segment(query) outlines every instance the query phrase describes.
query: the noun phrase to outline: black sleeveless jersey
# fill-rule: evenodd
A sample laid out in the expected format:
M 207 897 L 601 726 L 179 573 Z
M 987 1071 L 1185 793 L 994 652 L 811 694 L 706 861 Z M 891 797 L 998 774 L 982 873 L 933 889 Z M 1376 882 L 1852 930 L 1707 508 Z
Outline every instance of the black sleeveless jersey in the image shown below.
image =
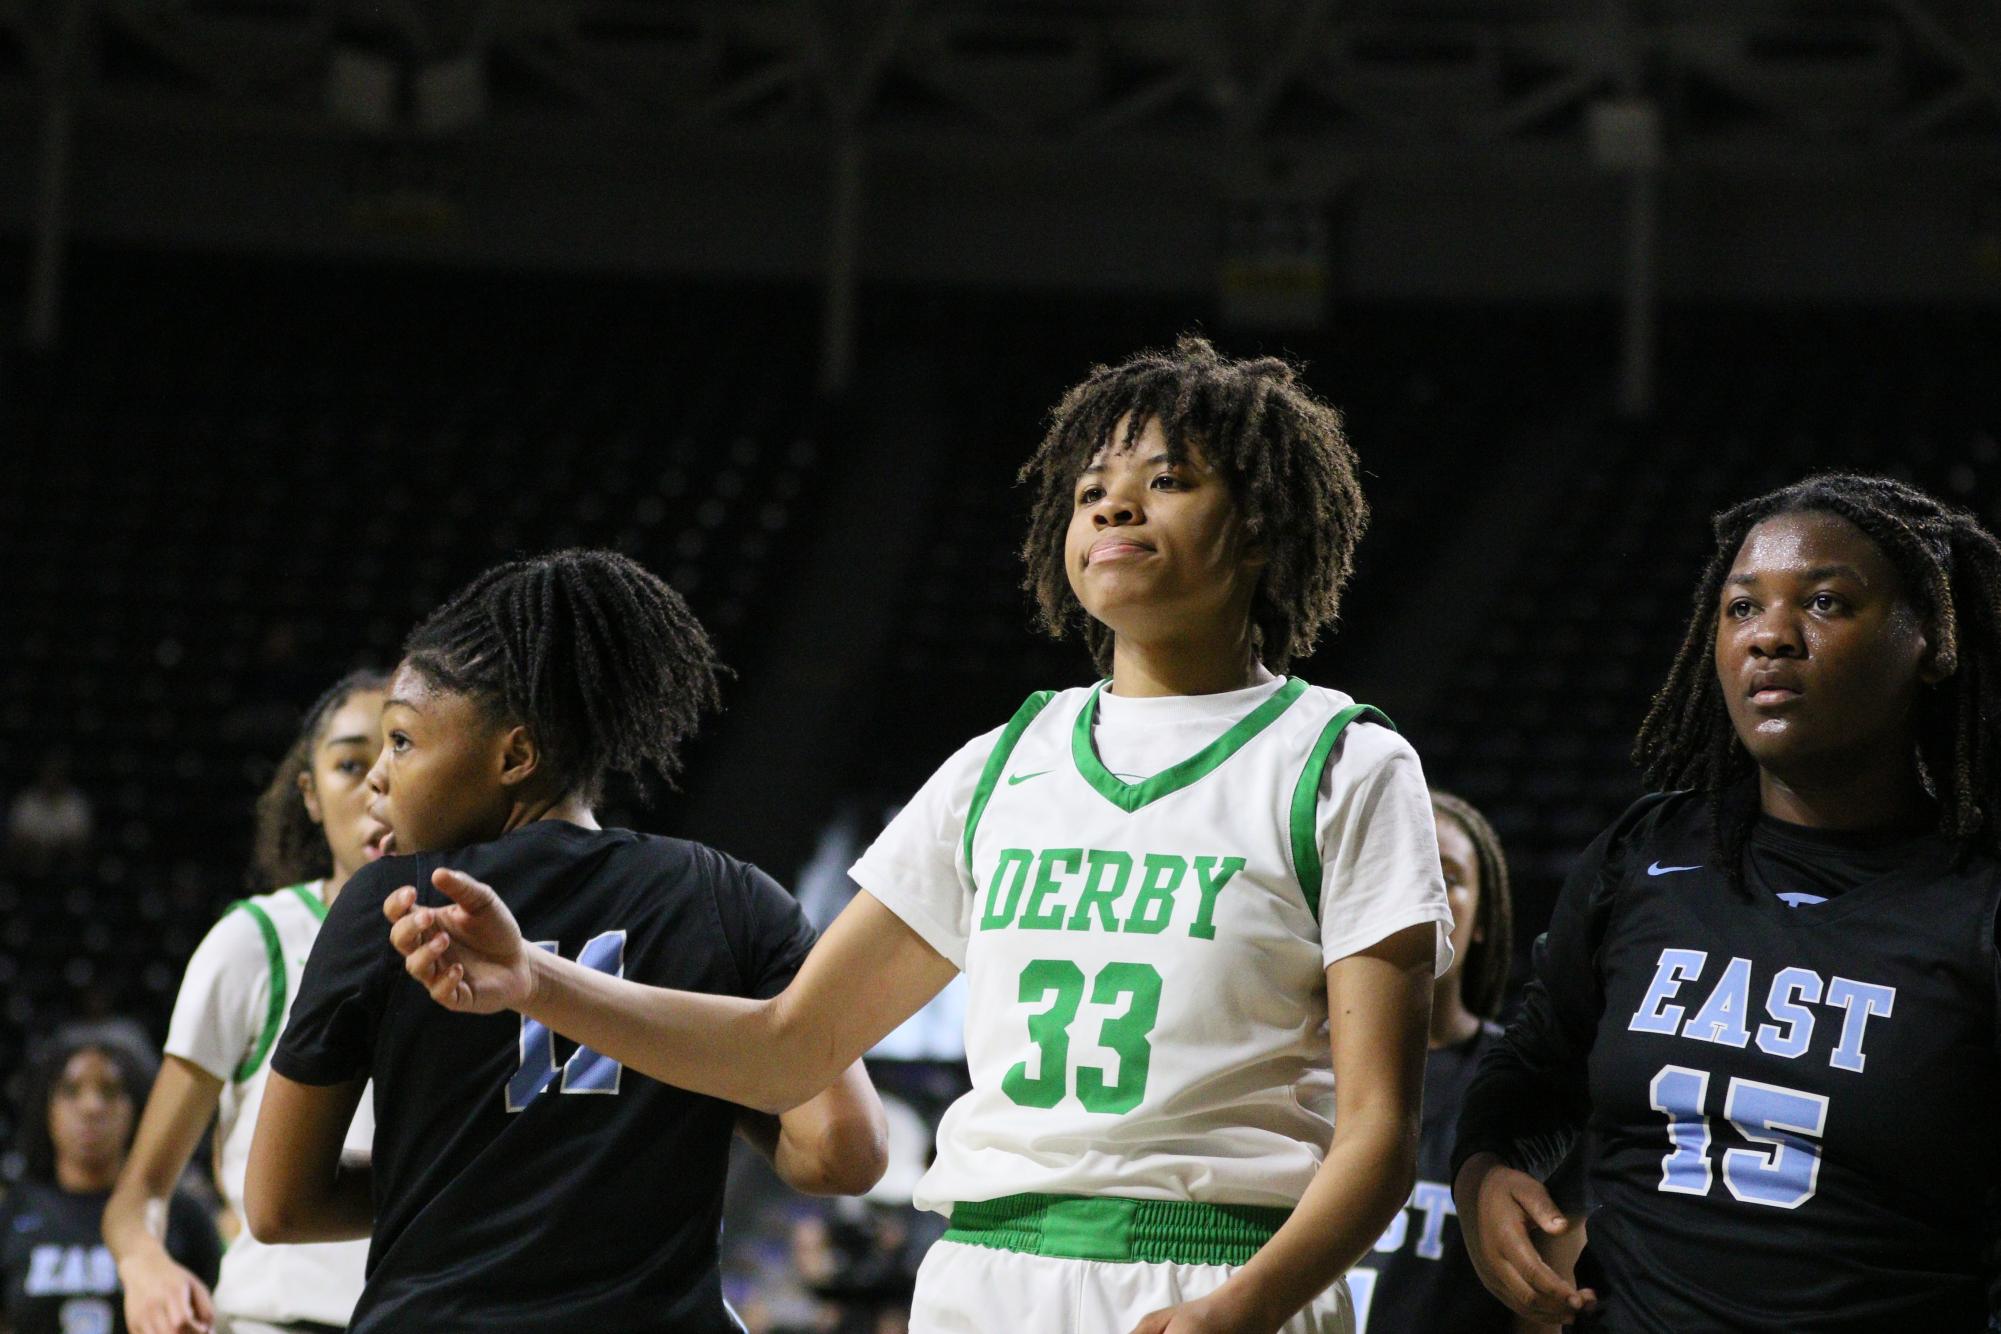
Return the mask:
M 740 1327 L 723 1302 L 717 1250 L 734 1106 L 657 1082 L 516 1014 L 458 1016 L 431 1002 L 391 945 L 381 902 L 399 885 L 416 884 L 427 905 L 446 902 L 428 881 L 433 868 L 447 864 L 495 887 L 530 941 L 601 970 L 653 985 L 734 996 L 774 996 L 793 977 L 815 937 L 792 897 L 759 871 L 697 843 L 546 820 L 457 852 L 386 858 L 357 872 L 333 906 L 316 942 L 272 1068 L 294 1081 L 321 1085 L 373 1078 L 375 1220 L 364 1289 L 349 1328 L 353 1333 L 434 1331 L 724 1334 Z
M 2001 1055 L 1997 1055 L 1996 913 L 2001 865 L 1981 855 L 1956 864 L 1952 844 L 1938 836 L 1911 839 L 1893 867 L 1860 881 L 1837 870 L 1792 894 L 1775 885 L 1734 886 L 1714 862 L 1716 841 L 1706 798 L 1683 792 L 1643 799 L 1592 846 L 1564 889 L 1519 1018 L 1484 1060 L 1467 1098 L 1453 1167 L 1482 1150 L 1539 1173 L 1588 1122 L 1592 1210 L 1578 1284 L 1596 1287 L 1604 1307 L 1591 1327 L 1621 1331 L 1984 1331 L 1994 1194 L 2001 1163 Z M 1785 876 L 1784 860 L 1766 862 L 1765 875 Z M 1813 855 L 1793 841 L 1791 865 Z
M 1372 1248 L 1346 1275 L 1356 1311 L 1356 1334 L 1510 1334 L 1515 1317 L 1481 1285 L 1463 1243 L 1450 1186 L 1449 1163 L 1460 1104 L 1483 1051 L 1500 1037 L 1500 1027 L 1486 1022 L 1472 1040 L 1428 1051 L 1424 1071 L 1423 1105 L 1416 1180 L 1411 1199 Z

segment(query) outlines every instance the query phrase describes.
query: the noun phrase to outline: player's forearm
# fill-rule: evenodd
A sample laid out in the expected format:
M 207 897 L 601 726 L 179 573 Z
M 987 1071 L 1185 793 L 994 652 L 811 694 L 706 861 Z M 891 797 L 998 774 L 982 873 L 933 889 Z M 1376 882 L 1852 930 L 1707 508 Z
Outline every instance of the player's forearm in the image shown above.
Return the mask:
M 1328 1155 L 1285 1225 L 1225 1285 L 1246 1330 L 1276 1330 L 1339 1278 L 1371 1248 L 1410 1195 L 1415 1179 L 1418 1127 L 1415 1116 L 1377 1118 L 1337 1135 Z
M 848 1062 L 832 1051 L 811 1051 L 802 1034 L 779 1023 L 776 1002 L 665 989 L 616 978 L 545 951 L 530 950 L 533 990 L 521 1013 L 623 1065 L 674 1086 L 773 1114 L 790 1110 L 833 1081 Z
M 117 1262 L 122 1264 L 135 1259 L 167 1256 L 163 1241 L 172 1186 L 170 1181 L 163 1187 L 129 1170 L 121 1177 L 107 1203 L 100 1226 L 103 1240 Z

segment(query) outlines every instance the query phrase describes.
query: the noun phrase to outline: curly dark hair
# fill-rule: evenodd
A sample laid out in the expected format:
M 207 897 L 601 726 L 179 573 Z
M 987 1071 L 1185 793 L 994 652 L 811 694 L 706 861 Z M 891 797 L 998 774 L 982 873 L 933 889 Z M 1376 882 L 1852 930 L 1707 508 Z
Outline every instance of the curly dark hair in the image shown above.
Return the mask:
M 256 801 L 252 860 L 245 879 L 249 887 L 258 890 L 306 882 L 331 874 L 331 857 L 322 826 L 313 821 L 305 808 L 299 786 L 300 775 L 311 772 L 314 753 L 334 715 L 358 692 L 385 689 L 389 676 L 373 669 L 358 669 L 337 680 L 305 713 L 299 732 Z
M 22 1158 L 23 1177 L 46 1185 L 56 1182 L 55 1151 L 49 1128 L 49 1106 L 63 1072 L 74 1055 L 87 1050 L 98 1050 L 111 1060 L 132 1103 L 134 1132 L 158 1070 L 158 1057 L 127 1024 L 75 1022 L 63 1025 L 31 1050 L 19 1108 L 17 1146 Z
M 1485 1019 L 1497 1019 L 1504 999 L 1512 961 L 1513 939 L 1513 916 L 1509 869 L 1497 834 L 1490 823 L 1469 801 L 1434 786 L 1429 793 L 1433 808 L 1455 822 L 1475 845 L 1479 894 L 1476 916 L 1477 940 L 1469 946 L 1462 968 L 1462 995 L 1469 1010 Z
M 719 666 L 709 637 L 678 593 L 635 561 L 608 550 L 573 549 L 501 565 L 482 574 L 419 624 L 404 644 L 404 664 L 440 688 L 469 695 L 496 719 L 525 724 L 542 750 L 543 762 L 565 789 L 595 804 L 608 772 L 641 777 L 649 767 L 669 782 L 678 769 L 680 744 L 695 731 L 701 714 L 719 706 Z
M 1251 537 L 1265 544 L 1268 556 L 1250 611 L 1253 653 L 1277 672 L 1311 651 L 1319 632 L 1334 620 L 1369 513 L 1358 479 L 1358 464 L 1337 409 L 1319 399 L 1300 381 L 1297 367 L 1278 357 L 1230 360 L 1199 336 L 1183 335 L 1171 350 L 1142 352 L 1116 365 L 1098 365 L 1054 407 L 1045 436 L 1017 478 L 1036 486 L 1029 528 L 1020 553 L 1025 565 L 1023 586 L 1036 600 L 1040 628 L 1059 640 L 1078 627 L 1100 671 L 1110 672 L 1113 634 L 1108 627 L 1086 615 L 1071 587 L 1063 551 L 1077 477 L 1125 419 L 1123 445 L 1132 445 L 1150 420 L 1158 422 L 1175 462 L 1194 448 L 1225 477 Z
M 1727 810 L 1727 795 L 1744 787 L 1756 768 L 1730 724 L 1713 661 L 1720 590 L 1740 548 L 1754 525 L 1781 514 L 1826 513 L 1845 519 L 1871 538 L 1896 568 L 1929 634 L 1936 667 L 1946 678 L 1925 694 L 1917 714 L 1916 759 L 1921 779 L 1939 804 L 1938 830 L 1970 849 L 2001 853 L 2001 830 L 1993 816 L 2001 807 L 2001 733 L 2001 546 L 1973 515 L 1890 478 L 1834 473 L 1818 475 L 1734 506 L 1714 517 L 1715 549 L 1695 588 L 1685 637 L 1637 735 L 1633 756 L 1656 788 L 1695 788 L 1710 795 L 1725 866 L 1737 868 L 1750 825 Z

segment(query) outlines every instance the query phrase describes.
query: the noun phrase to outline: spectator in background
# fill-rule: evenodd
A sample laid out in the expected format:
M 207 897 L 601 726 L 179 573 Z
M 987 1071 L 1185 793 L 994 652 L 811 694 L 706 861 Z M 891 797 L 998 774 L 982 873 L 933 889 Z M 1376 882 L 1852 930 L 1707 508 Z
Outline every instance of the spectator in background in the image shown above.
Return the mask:
M 70 1025 L 58 1030 L 34 1060 L 23 1102 L 19 1148 L 25 1163 L 23 1177 L 0 1204 L 0 1297 L 11 1334 L 126 1334 L 117 1268 L 100 1235 L 99 1218 L 131 1144 L 137 1114 L 157 1069 L 157 1056 L 133 1041 L 122 1025 Z M 219 1267 L 222 1246 L 211 1217 L 191 1196 L 176 1193 L 168 1207 L 167 1246 L 176 1259 L 212 1285 Z
M 16 797 L 9 810 L 5 838 L 9 866 L 32 875 L 73 869 L 81 864 L 89 848 L 94 830 L 94 811 L 88 797 L 70 782 L 68 753 L 60 748 L 47 752 L 34 783 Z

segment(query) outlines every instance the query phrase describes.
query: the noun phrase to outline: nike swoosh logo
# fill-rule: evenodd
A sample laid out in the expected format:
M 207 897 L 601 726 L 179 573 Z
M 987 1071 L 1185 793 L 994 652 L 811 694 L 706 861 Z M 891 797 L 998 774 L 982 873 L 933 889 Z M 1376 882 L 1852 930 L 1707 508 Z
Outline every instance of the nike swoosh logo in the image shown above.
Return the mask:
M 1007 780 L 1010 786 L 1052 772 L 1050 769 L 1023 774 L 1010 775 Z
M 1685 866 L 1663 866 L 1657 860 L 1647 868 L 1647 875 L 1656 877 L 1667 874 L 1701 869 L 1701 864 Z

